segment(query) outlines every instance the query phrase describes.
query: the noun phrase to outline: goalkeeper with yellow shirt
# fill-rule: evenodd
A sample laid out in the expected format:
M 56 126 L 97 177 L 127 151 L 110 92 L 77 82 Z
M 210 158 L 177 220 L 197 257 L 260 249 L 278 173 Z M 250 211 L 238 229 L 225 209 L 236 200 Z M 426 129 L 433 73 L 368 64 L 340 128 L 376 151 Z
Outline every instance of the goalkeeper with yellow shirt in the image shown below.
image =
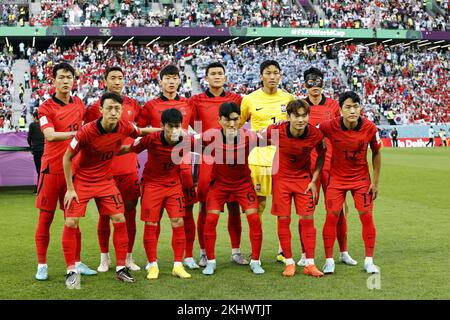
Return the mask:
M 270 125 L 280 121 L 287 119 L 286 108 L 289 102 L 296 99 L 293 95 L 283 90 L 278 88 L 282 75 L 282 71 L 278 62 L 274 60 L 266 60 L 260 66 L 260 79 L 262 83 L 262 88 L 256 90 L 250 94 L 244 97 L 241 103 L 241 125 L 248 121 L 250 122 L 251 130 L 258 131 L 266 128 Z M 276 149 L 275 145 L 266 147 L 258 147 L 252 150 L 248 160 L 253 182 L 258 198 L 259 205 L 258 212 L 262 220 L 262 216 L 266 206 L 266 199 L 272 192 L 272 183 L 271 179 L 272 171 L 272 163 Z M 280 246 L 278 252 L 277 261 L 285 263 L 284 256 Z

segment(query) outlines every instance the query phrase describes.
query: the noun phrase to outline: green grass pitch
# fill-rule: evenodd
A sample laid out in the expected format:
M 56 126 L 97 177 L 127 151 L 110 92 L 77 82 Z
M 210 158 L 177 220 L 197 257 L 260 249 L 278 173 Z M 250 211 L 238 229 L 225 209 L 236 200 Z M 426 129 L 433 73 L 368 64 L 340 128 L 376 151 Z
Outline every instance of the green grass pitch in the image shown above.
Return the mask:
M 82 276 L 82 290 L 66 290 L 64 283 L 65 266 L 61 247 L 62 213 L 58 210 L 51 229 L 51 238 L 48 254 L 49 280 L 42 282 L 35 281 L 36 261 L 34 234 L 38 215 L 34 205 L 34 196 L 28 188 L 0 188 L 0 231 L 1 273 L 0 299 L 221 299 L 450 299 L 450 243 L 449 239 L 450 221 L 449 199 L 450 191 L 450 148 L 426 149 L 383 149 L 382 154 L 382 170 L 379 197 L 375 202 L 374 214 L 377 231 L 375 262 L 381 269 L 380 281 L 371 283 L 378 285 L 379 289 L 369 289 L 366 284 L 369 277 L 362 269 L 364 250 L 361 235 L 361 225 L 352 201 L 349 201 L 350 213 L 348 217 L 349 231 L 349 252 L 358 262 L 357 266 L 351 267 L 337 263 L 335 274 L 318 279 L 305 276 L 299 267 L 296 277 L 286 279 L 281 276 L 283 266 L 275 261 L 276 251 L 278 247 L 275 218 L 266 211 L 264 215 L 262 261 L 266 274 L 259 276 L 253 275 L 248 266 L 239 266 L 230 262 L 230 243 L 226 225 L 227 217 L 223 214 L 218 225 L 217 253 L 218 269 L 214 276 L 203 276 L 200 270 L 192 271 L 193 279 L 183 280 L 171 276 L 172 261 L 171 232 L 167 217 L 163 218 L 162 230 L 158 249 L 160 277 L 157 281 L 145 280 L 145 271 L 134 272 L 136 283 L 132 284 L 121 283 L 113 279 L 113 271 L 95 276 Z M 86 217 L 81 220 L 82 242 L 82 261 L 95 269 L 99 262 L 99 250 L 96 233 L 97 211 L 91 201 Z M 325 215 L 322 195 L 315 217 L 317 232 L 316 263 L 320 269 L 325 261 L 321 234 Z M 134 256 L 140 266 L 145 266 L 146 258 L 142 243 L 143 223 L 139 221 Z M 298 219 L 294 217 L 292 226 L 294 258 L 298 261 L 300 248 L 297 226 Z M 250 250 L 247 220 L 243 217 L 242 251 L 247 255 Z M 193 254 L 198 258 L 198 245 L 196 241 Z M 339 258 L 337 242 L 335 248 L 335 259 Z

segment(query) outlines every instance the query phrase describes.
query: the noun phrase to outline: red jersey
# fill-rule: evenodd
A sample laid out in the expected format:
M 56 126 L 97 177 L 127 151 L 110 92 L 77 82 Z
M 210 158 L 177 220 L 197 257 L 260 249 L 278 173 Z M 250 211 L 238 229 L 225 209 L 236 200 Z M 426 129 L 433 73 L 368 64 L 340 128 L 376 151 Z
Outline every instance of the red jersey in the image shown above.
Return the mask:
M 118 153 L 126 138 L 130 137 L 135 138 L 140 135 L 140 130 L 132 123 L 128 121 L 120 120 L 114 131 L 107 133 L 101 124 L 101 118 L 83 126 L 70 143 L 69 148 L 74 154 L 81 153 L 74 166 L 74 174 L 77 179 L 92 182 L 113 178 L 112 161 L 114 155 Z
M 322 94 L 322 98 L 318 105 L 314 105 L 309 98 L 309 97 L 305 99 L 310 106 L 309 124 L 316 127 L 323 122 L 331 120 L 337 117 L 340 117 L 340 113 L 338 101 L 333 99 L 327 98 Z
M 248 155 L 252 149 L 259 146 L 258 143 L 260 142 L 256 133 L 252 131 L 240 128 L 237 136 L 232 143 L 227 144 L 222 130 L 218 129 L 212 129 L 200 135 L 202 144 L 205 148 L 203 154 L 210 152 L 214 160 L 211 178 L 215 183 L 223 185 L 227 187 L 240 186 L 245 183 L 251 182 L 251 172 L 248 163 Z M 195 141 L 194 136 L 191 141 Z
M 38 108 L 38 115 L 42 133 L 47 128 L 54 128 L 55 132 L 65 132 L 76 131 L 81 128 L 85 112 L 85 104 L 76 96 L 70 98 L 68 105 L 54 96 L 46 101 Z M 44 151 L 42 158 L 41 172 L 47 172 L 51 174 L 64 174 L 62 160 L 70 141 L 68 138 L 68 140 L 51 142 L 45 140 Z
M 137 155 L 133 153 L 130 153 L 119 156 L 113 158 L 112 167 L 113 172 L 114 176 L 124 175 L 133 173 L 137 171 L 138 166 L 138 162 Z M 122 96 L 123 98 L 123 110 L 121 120 L 135 122 L 137 122 L 140 110 L 140 106 L 138 102 L 134 99 L 130 98 L 126 96 Z M 86 112 L 85 118 L 85 122 L 90 122 L 98 119 L 101 117 L 100 106 L 100 99 L 99 99 L 89 106 Z M 128 145 L 133 144 L 134 140 L 131 138 L 126 138 L 124 141 L 124 145 Z
M 144 183 L 146 182 L 157 183 L 166 186 L 172 186 L 180 184 L 180 164 L 175 164 L 172 160 L 172 151 L 177 150 L 177 146 L 171 145 L 168 143 L 164 137 L 164 131 L 152 133 L 144 137 L 135 145 L 131 146 L 131 151 L 138 154 L 144 150 L 148 150 L 148 160 L 145 165 L 144 172 L 143 170 Z M 180 142 L 183 140 L 180 137 Z
M 226 102 L 233 102 L 240 106 L 241 104 L 242 98 L 239 94 L 228 92 L 223 91 L 221 95 L 216 97 L 208 90 L 203 93 L 195 95 L 190 99 L 193 109 L 193 115 L 192 117 L 193 121 L 201 121 L 201 132 L 204 132 L 210 129 L 219 127 L 218 119 L 219 117 L 219 109 L 222 104 Z
M 312 125 L 308 125 L 305 129 L 304 133 L 298 138 L 293 137 L 290 131 L 290 122 L 284 121 L 279 123 L 271 125 L 261 133 L 264 135 L 267 134 L 267 140 L 272 139 L 272 144 L 276 144 L 277 148 L 274 158 L 272 169 L 272 173 L 274 177 L 280 177 L 290 179 L 296 179 L 303 175 L 307 175 L 311 178 L 311 151 L 315 149 L 318 155 L 325 155 L 326 149 L 324 137 L 321 131 Z M 274 130 L 278 130 L 277 138 Z
M 153 127 L 159 128 L 162 126 L 161 121 L 161 116 L 162 112 L 166 110 L 171 108 L 175 108 L 181 112 L 183 117 L 182 128 L 186 130 L 188 129 L 192 114 L 192 107 L 187 98 L 181 97 L 178 95 L 173 99 L 169 99 L 161 94 L 158 98 L 148 101 L 141 110 L 139 115 L 138 122 L 137 121 L 139 127 L 145 127 L 149 125 Z
M 343 121 L 343 116 L 329 121 L 322 123 L 319 128 L 330 141 L 333 147 L 330 177 L 330 184 L 338 185 L 340 187 L 349 187 L 365 185 L 370 182 L 370 177 L 367 159 L 367 153 L 368 145 L 370 144 L 371 149 L 376 151 L 381 148 L 381 140 L 379 137 L 377 128 L 371 121 L 359 117 L 358 124 L 354 130 L 350 130 L 346 128 Z

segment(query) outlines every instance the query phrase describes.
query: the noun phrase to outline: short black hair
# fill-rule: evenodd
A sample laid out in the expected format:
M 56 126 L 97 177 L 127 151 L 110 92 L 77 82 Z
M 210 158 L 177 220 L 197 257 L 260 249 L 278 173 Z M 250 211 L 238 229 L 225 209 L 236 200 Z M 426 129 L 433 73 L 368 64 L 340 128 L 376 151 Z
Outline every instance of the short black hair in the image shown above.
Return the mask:
M 209 64 L 208 65 L 206 68 L 205 75 L 207 76 L 210 69 L 213 68 L 222 68 L 225 74 L 226 71 L 224 65 L 219 62 L 213 62 Z
M 66 62 L 62 62 L 57 64 L 53 67 L 53 78 L 56 78 L 57 72 L 58 70 L 62 70 L 69 71 L 71 74 L 72 72 L 73 77 L 75 77 L 75 70 L 73 67 L 73 66 Z
M 122 75 L 124 74 L 122 68 L 118 66 L 111 66 L 113 67 L 109 67 L 105 70 L 104 75 L 104 79 L 106 80 L 110 72 L 117 71 L 118 71 L 122 73 Z
M 322 78 L 322 79 L 324 78 L 324 74 L 323 73 L 320 69 L 314 67 L 308 68 L 310 69 L 305 70 L 303 75 L 305 80 L 306 80 L 306 77 L 311 74 L 316 75 Z
M 230 115 L 230 114 L 235 112 L 236 113 L 239 115 L 241 114 L 240 108 L 236 103 L 232 102 L 226 102 L 222 104 L 219 109 L 219 117 L 223 116 L 228 118 Z
M 161 81 L 165 75 L 177 75 L 178 77 L 180 76 L 179 73 L 180 73 L 178 67 L 174 65 L 168 65 L 161 69 L 159 76 Z
M 164 125 L 168 123 L 178 124 L 179 123 L 181 124 L 183 120 L 183 118 L 182 114 L 178 109 L 174 108 L 169 108 L 171 109 L 164 110 L 161 115 L 161 123 Z
M 33 115 L 34 118 L 38 119 L 38 110 L 34 110 Z
M 103 107 L 104 102 L 106 99 L 110 99 L 115 101 L 121 104 L 123 103 L 123 97 L 118 94 L 114 92 L 106 92 L 102 95 L 101 100 L 101 107 Z
M 281 73 L 281 68 L 278 62 L 274 60 L 266 60 L 260 64 L 260 75 L 262 75 L 264 70 L 270 66 L 275 66 Z
M 350 98 L 355 103 L 360 103 L 360 98 L 357 93 L 356 93 L 353 91 L 347 91 L 339 95 L 339 105 L 341 109 L 343 105 L 346 100 Z
M 298 115 L 298 111 L 301 107 L 302 108 L 305 110 L 306 114 L 310 114 L 310 106 L 306 101 L 302 99 L 297 99 L 299 100 L 294 100 L 289 102 L 286 108 L 286 111 L 288 115 L 292 114 L 293 113 L 297 115 Z

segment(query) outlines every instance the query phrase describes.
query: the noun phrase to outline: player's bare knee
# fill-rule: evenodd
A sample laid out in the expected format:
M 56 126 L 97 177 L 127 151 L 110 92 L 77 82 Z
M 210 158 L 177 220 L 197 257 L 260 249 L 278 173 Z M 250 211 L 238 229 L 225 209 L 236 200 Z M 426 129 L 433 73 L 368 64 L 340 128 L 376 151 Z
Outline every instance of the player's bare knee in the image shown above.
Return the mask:
M 315 216 L 311 215 L 299 215 L 299 219 L 302 220 L 313 220 L 313 217 Z
M 66 226 L 70 228 L 77 228 L 79 224 L 79 218 L 66 218 L 65 223 Z
M 367 210 L 358 210 L 359 215 L 371 214 L 372 212 L 373 211 Z
M 249 209 L 245 211 L 246 216 L 247 215 L 249 215 L 253 214 L 258 213 L 258 210 L 256 209 Z
M 145 225 L 152 226 L 158 226 L 158 222 L 147 222 L 149 221 L 145 222 Z
M 172 227 L 176 228 L 181 227 L 184 225 L 183 218 L 172 218 L 170 219 Z
M 111 216 L 111 219 L 113 223 L 120 223 L 125 222 L 125 217 L 123 213 L 119 213 L 121 214 L 116 214 Z

